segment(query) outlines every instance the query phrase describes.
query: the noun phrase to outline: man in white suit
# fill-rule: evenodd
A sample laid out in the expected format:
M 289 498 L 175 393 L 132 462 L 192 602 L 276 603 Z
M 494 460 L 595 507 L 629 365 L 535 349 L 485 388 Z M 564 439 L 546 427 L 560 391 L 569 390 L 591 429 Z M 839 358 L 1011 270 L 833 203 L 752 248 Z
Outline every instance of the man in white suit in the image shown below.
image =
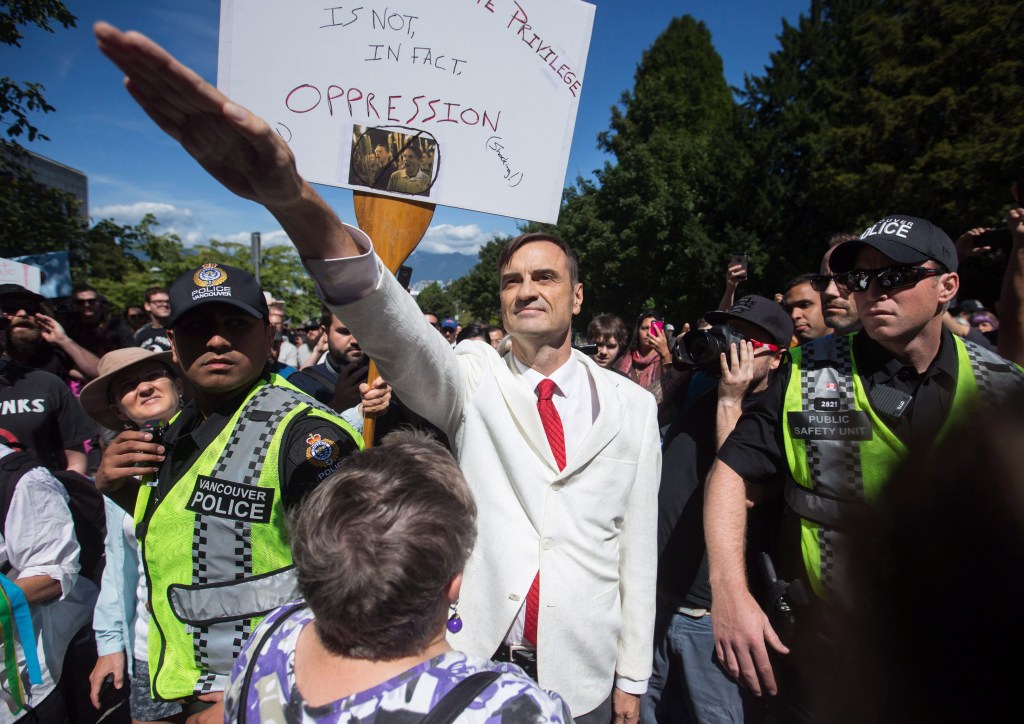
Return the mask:
M 449 637 L 454 647 L 485 657 L 524 645 L 535 650 L 539 683 L 564 695 L 577 721 L 635 722 L 651 666 L 654 606 L 656 504 L 661 452 L 653 397 L 623 377 L 603 370 L 571 347 L 571 319 L 580 309 L 583 294 L 571 249 L 549 235 L 528 235 L 512 241 L 499 259 L 502 320 L 512 339 L 504 358 L 486 343 L 466 342 L 454 350 L 424 319 L 413 301 L 377 259 L 365 234 L 344 224 L 298 174 L 288 146 L 261 120 L 233 103 L 142 35 L 121 33 L 103 24 L 95 27 L 101 48 L 128 74 L 127 87 L 150 116 L 231 191 L 262 203 L 279 220 L 305 261 L 326 304 L 344 320 L 408 406 L 444 430 L 479 504 L 479 541 L 464 574 L 459 612 L 465 628 Z M 551 401 L 539 403 L 535 388 L 553 385 Z M 551 431 L 551 403 L 563 438 Z

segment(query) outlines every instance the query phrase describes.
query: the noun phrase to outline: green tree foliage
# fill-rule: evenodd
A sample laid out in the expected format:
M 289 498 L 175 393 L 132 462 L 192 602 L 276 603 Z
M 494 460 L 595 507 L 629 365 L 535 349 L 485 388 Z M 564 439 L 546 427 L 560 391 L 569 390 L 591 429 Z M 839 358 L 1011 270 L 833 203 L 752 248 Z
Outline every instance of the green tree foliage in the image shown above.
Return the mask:
M 63 250 L 80 241 L 85 230 L 85 222 L 79 214 L 78 202 L 73 196 L 37 183 L 19 161 L 24 152 L 17 143 L 23 137 L 30 141 L 49 139 L 32 122 L 32 114 L 54 112 L 54 107 L 47 102 L 44 95 L 45 88 L 41 84 L 28 81 L 22 82 L 5 75 L 0 78 L 0 125 L 5 127 L 0 143 L 0 256 L 7 256 Z M 48 32 L 54 32 L 54 24 L 67 28 L 76 26 L 76 19 L 60 0 L 9 0 L 0 7 L 0 43 L 21 47 L 24 27 L 33 25 Z
M 620 106 L 612 109 L 611 129 L 599 136 L 599 146 L 615 156 L 616 164 L 608 163 L 596 173 L 596 182 L 580 178 L 565 193 L 557 226 L 529 225 L 528 230 L 549 230 L 569 242 L 578 252 L 584 291 L 583 326 L 594 313 L 613 312 L 631 320 L 642 306 L 659 306 L 674 319 L 693 319 L 717 303 L 731 247 L 739 243 L 751 255 L 754 268 L 764 258 L 755 242 L 736 221 L 748 220 L 739 200 L 739 181 L 750 168 L 750 159 L 742 140 L 745 131 L 739 111 L 723 76 L 721 59 L 713 48 L 707 27 L 689 16 L 675 18 L 643 56 L 636 72 L 634 90 L 623 94 Z
M 498 325 L 501 321 L 500 305 L 498 295 L 498 276 L 497 261 L 501 250 L 508 241 L 508 237 L 496 237 L 481 248 L 478 254 L 478 261 L 466 275 L 450 284 L 446 291 L 458 301 L 460 315 L 463 320 L 475 319 L 484 320 L 491 324 Z
M 73 283 L 90 283 L 118 309 L 130 304 L 141 304 L 145 290 L 153 286 L 165 286 L 194 263 L 177 234 L 158 232 L 159 223 L 153 215 L 148 214 L 136 225 L 120 225 L 109 219 L 100 221 L 86 232 L 82 243 L 74 248 L 71 262 Z
M 184 272 L 206 262 L 215 262 L 253 271 L 250 248 L 247 244 L 214 240 L 193 248 L 186 248 L 176 234 L 158 232 L 159 222 L 152 214 L 147 214 L 138 225 L 120 225 L 108 219 L 100 221 L 85 233 L 84 241 L 76 247 L 72 263 L 73 282 L 89 282 L 117 308 L 142 302 L 145 290 L 153 286 L 167 287 Z M 276 298 L 285 300 L 287 315 L 295 323 L 320 316 L 320 303 L 316 296 L 312 281 L 302 266 L 297 253 L 290 245 L 264 247 L 260 273 L 262 287 Z
M 454 297 L 438 283 L 434 282 L 421 290 L 416 299 L 421 311 L 433 313 L 437 316 L 439 320 L 445 317 L 454 317 L 456 312 L 456 305 Z
M 25 135 L 30 142 L 37 138 L 48 140 L 31 122 L 29 114 L 35 112 L 49 113 L 55 110 L 45 99 L 42 85 L 32 82 L 21 83 L 5 75 L 0 80 L 0 124 L 6 125 L 6 135 L 13 139 Z M 27 25 L 34 25 L 48 32 L 54 32 L 51 23 L 56 23 L 66 28 L 75 27 L 77 19 L 60 0 L 9 0 L 0 7 L 0 43 L 21 47 L 21 41 L 24 37 L 21 28 Z
M 796 26 L 784 25 L 780 46 L 764 76 L 748 79 L 745 105 L 753 116 L 758 166 L 764 170 L 770 204 L 759 217 L 758 231 L 767 245 L 779 250 L 774 259 L 789 272 L 814 268 L 832 231 L 858 231 L 888 212 L 902 212 L 930 219 L 955 238 L 967 228 L 997 222 L 1009 201 L 1008 187 L 1024 161 L 1024 5 L 1004 0 L 980 2 L 929 0 L 815 0 Z
M 675 18 L 645 54 L 637 68 L 634 87 L 612 111 L 610 128 L 598 138 L 599 146 L 615 157 L 590 179 L 579 178 L 565 193 L 557 226 L 527 225 L 526 230 L 548 230 L 569 241 L 579 253 L 585 300 L 581 322 L 597 311 L 616 312 L 628 320 L 643 306 L 660 306 L 677 325 L 715 306 L 721 294 L 726 263 L 733 251 L 748 252 L 751 278 L 739 291 L 770 296 L 795 274 L 816 269 L 832 233 L 859 231 L 886 213 L 901 212 L 929 218 L 954 237 L 977 225 L 998 225 L 1011 198 L 1007 190 L 1024 161 L 1024 5 L 1006 0 L 814 0 L 795 24 L 783 22 L 779 46 L 762 76 L 748 77 L 738 105 L 722 77 L 721 64 L 704 25 L 688 17 Z M 1004 264 L 998 259 L 971 259 L 961 268 L 965 296 L 991 300 Z

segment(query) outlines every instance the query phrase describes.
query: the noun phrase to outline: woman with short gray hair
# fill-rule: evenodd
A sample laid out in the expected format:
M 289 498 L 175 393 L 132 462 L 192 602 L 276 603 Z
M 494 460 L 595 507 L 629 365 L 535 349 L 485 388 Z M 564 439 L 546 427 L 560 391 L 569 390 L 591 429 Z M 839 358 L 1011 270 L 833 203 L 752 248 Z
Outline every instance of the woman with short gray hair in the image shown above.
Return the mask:
M 359 453 L 311 494 L 290 521 L 293 556 L 303 602 L 288 605 L 267 616 L 235 664 L 226 700 L 227 721 L 330 722 L 418 721 L 435 709 L 463 722 L 572 722 L 568 708 L 558 695 L 545 692 L 517 666 L 494 662 L 452 650 L 444 634 L 462 629 L 456 606 L 464 567 L 475 541 L 476 508 L 461 472 L 449 452 L 426 434 L 403 430 L 389 435 L 380 446 Z

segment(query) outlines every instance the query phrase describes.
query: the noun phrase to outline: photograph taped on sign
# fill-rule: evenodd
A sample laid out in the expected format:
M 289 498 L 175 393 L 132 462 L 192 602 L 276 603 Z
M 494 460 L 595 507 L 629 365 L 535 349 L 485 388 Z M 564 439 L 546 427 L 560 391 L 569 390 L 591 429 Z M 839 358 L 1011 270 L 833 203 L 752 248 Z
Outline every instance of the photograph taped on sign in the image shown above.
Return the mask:
M 397 126 L 368 127 L 357 124 L 353 126 L 351 156 L 349 167 L 349 184 L 375 190 L 426 197 L 430 197 L 431 191 L 441 167 L 440 151 L 436 139 L 429 133 L 412 128 Z

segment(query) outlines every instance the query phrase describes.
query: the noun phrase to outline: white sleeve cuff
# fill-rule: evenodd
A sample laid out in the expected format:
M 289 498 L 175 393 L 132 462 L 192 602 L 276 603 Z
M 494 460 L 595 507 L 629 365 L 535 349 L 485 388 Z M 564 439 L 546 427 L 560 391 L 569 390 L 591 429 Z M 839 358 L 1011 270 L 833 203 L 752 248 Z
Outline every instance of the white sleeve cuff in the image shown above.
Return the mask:
M 636 695 L 641 695 L 646 693 L 648 688 L 648 679 L 637 681 L 616 675 L 615 680 L 615 687 L 626 693 Z
M 301 259 L 313 280 L 319 297 L 328 305 L 341 306 L 355 302 L 367 296 L 377 288 L 381 277 L 379 259 L 373 252 L 372 241 L 362 230 L 349 225 L 344 225 L 358 246 L 365 251 L 358 256 L 335 259 Z
M 71 591 L 77 581 L 79 569 L 78 565 L 57 565 L 46 565 L 30 566 L 19 572 L 18 579 L 22 579 L 37 576 L 46 576 L 60 583 L 61 589 L 59 600 L 63 600 Z

